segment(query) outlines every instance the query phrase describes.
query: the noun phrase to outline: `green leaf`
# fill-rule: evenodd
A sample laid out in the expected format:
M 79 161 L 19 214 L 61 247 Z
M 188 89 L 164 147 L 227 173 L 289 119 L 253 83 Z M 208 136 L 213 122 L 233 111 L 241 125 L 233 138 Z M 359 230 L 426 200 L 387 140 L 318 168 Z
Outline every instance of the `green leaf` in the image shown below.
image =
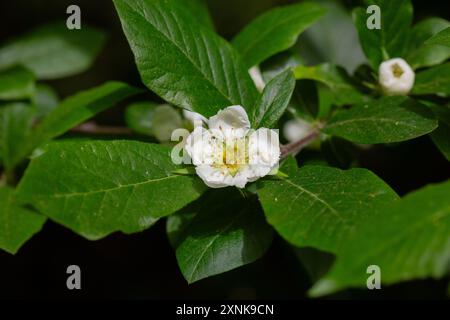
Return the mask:
M 16 253 L 22 245 L 41 229 L 46 219 L 42 216 L 26 208 L 20 206 L 15 202 L 14 189 L 7 187 L 0 187 L 0 248 L 12 254 Z
M 336 112 L 323 129 L 325 133 L 341 137 L 356 143 L 366 144 L 387 143 L 403 141 L 415 138 L 426 134 L 434 130 L 437 126 L 437 121 L 431 111 L 424 105 L 410 98 L 399 96 L 392 96 L 390 97 L 384 97 L 366 104 L 353 106 L 351 109 L 343 110 Z
M 9 171 L 14 167 L 14 161 L 21 152 L 26 140 L 29 136 L 33 118 L 35 114 L 35 109 L 29 103 L 15 102 L 16 103 L 11 102 L 0 106 L 0 154 L 6 170 Z
M 450 160 L 450 126 L 445 123 L 440 121 L 439 123 L 439 127 L 430 134 L 431 139 L 438 148 L 446 158 L 449 162 Z
M 49 144 L 40 156 L 33 158 L 18 188 L 20 200 L 32 205 L 43 214 L 83 236 L 92 240 L 101 238 L 115 231 L 130 233 L 141 231 L 149 227 L 160 218 L 176 211 L 197 198 L 203 191 L 205 187 L 196 177 L 185 176 L 172 174 L 179 166 L 173 164 L 170 155 L 170 148 L 159 145 L 128 141 L 89 141 L 85 142 L 60 142 Z
M 289 176 L 289 175 L 294 174 L 297 172 L 298 168 L 298 166 L 296 158 L 293 156 L 288 156 L 282 163 L 280 167 L 280 171 Z
M 22 67 L 18 66 L 19 67 L 14 67 L 0 73 L 0 100 L 15 100 L 26 99 L 31 98 L 34 92 L 35 88 L 35 81 L 34 76 L 31 72 L 26 69 Z
M 319 5 L 312 3 L 300 3 L 276 8 L 266 12 L 252 21 L 234 38 L 232 42 L 234 46 L 243 57 L 247 67 L 249 68 L 260 63 L 271 56 L 285 50 L 294 45 L 299 35 L 325 13 L 325 10 Z
M 442 30 L 450 26 L 450 22 L 440 18 L 428 18 L 415 25 L 410 36 L 411 39 L 406 59 L 413 68 L 428 67 L 442 63 L 450 57 L 450 48 L 440 45 L 430 44 L 425 41 Z
M 60 103 L 58 94 L 56 92 L 53 88 L 47 85 L 43 84 L 37 84 L 34 96 L 32 98 L 33 103 L 36 108 L 36 118 L 40 119 L 45 116 L 56 108 Z
M 17 64 L 21 64 L 33 71 L 38 79 L 52 79 L 70 76 L 84 71 L 88 69 L 99 52 L 105 41 L 105 35 L 98 30 L 84 25 L 81 30 L 68 30 L 64 21 L 43 26 L 23 36 L 11 41 L 0 49 L 0 68 L 5 68 Z
M 334 168 L 322 166 L 305 166 L 298 169 L 296 173 L 290 172 L 289 177 L 283 180 L 267 180 L 263 182 L 263 187 L 257 192 L 269 223 L 288 241 L 297 246 L 311 246 L 325 251 L 338 252 L 340 248 L 349 238 L 352 233 L 370 214 L 371 208 L 397 199 L 397 195 L 378 177 L 366 169 L 353 169 L 346 171 Z
M 412 90 L 412 94 L 420 95 L 429 94 L 440 94 L 445 96 L 450 95 L 450 62 L 445 64 L 439 65 L 423 71 L 417 73 L 414 86 Z
M 274 126 L 287 108 L 295 86 L 295 79 L 291 69 L 287 69 L 271 80 L 265 87 L 255 109 L 255 113 L 251 122 L 255 128 L 261 127 L 270 128 Z
M 450 47 L 450 27 L 448 27 L 437 34 L 431 38 L 426 41 L 426 44 L 435 45 L 441 45 L 445 46 Z
M 375 265 L 380 266 L 382 283 L 387 284 L 419 278 L 433 277 L 438 278 L 447 273 L 450 260 L 450 181 L 437 185 L 428 186 L 420 190 L 409 194 L 402 199 L 394 202 L 380 209 L 378 213 L 367 219 L 364 225 L 360 227 L 351 239 L 345 243 L 335 265 L 328 275 L 313 287 L 311 294 L 315 296 L 327 294 L 348 287 L 365 287 L 368 276 L 366 272 L 368 266 Z
M 124 31 L 135 57 L 137 66 L 145 85 L 165 100 L 174 105 L 197 112 L 207 117 L 214 115 L 222 108 L 232 105 L 242 105 L 250 115 L 257 96 L 257 92 L 247 70 L 241 62 L 238 54 L 227 42 L 203 26 L 187 12 L 181 8 L 172 0 L 139 0 L 135 1 L 127 0 L 114 0 Z
M 317 81 L 327 86 L 332 92 L 334 96 L 334 105 L 340 105 L 350 104 L 365 101 L 364 95 L 360 92 L 357 89 L 352 83 L 352 81 L 346 72 L 342 68 L 326 63 L 319 65 L 310 67 L 306 66 L 297 66 L 294 70 L 295 79 L 308 79 Z
M 176 255 L 179 266 L 186 280 L 191 283 L 207 277 L 225 272 L 257 260 L 266 252 L 272 242 L 272 230 L 266 222 L 258 201 L 253 197 L 246 199 L 234 187 L 220 190 L 214 190 L 199 199 L 198 204 L 186 212 L 182 212 L 174 218 L 170 217 L 168 224 L 168 231 L 173 243 L 176 247 Z M 189 215 L 184 218 L 184 214 Z
M 215 29 L 213 21 L 209 13 L 208 7 L 206 2 L 208 1 L 204 0 L 180 0 L 179 3 L 183 6 L 205 27 L 211 29 L 209 30 L 213 30 Z
M 126 98 L 140 92 L 140 90 L 119 82 L 108 82 L 100 86 L 81 92 L 69 97 L 62 102 L 60 106 L 55 109 L 44 118 L 35 129 L 25 145 L 22 148 L 22 152 L 14 159 L 13 164 L 17 164 L 37 147 L 64 133 L 70 129 Z
M 354 10 L 353 15 L 354 22 L 359 34 L 359 38 L 364 52 L 374 70 L 378 70 L 378 67 L 381 62 L 390 58 L 399 57 L 403 57 L 408 43 L 410 29 L 413 16 L 413 9 L 410 0 L 367 0 L 365 8 L 358 8 Z M 371 15 L 366 13 L 366 8 L 372 4 L 380 6 L 381 28 L 372 30 L 367 27 L 367 20 Z

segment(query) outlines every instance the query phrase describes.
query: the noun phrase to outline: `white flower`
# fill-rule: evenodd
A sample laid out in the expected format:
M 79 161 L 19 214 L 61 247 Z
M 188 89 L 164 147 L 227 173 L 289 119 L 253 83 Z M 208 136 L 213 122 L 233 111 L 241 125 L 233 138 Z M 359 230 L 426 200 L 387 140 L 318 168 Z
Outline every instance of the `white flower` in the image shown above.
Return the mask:
M 246 111 L 240 106 L 230 106 L 220 111 L 208 120 L 209 129 L 200 126 L 195 128 L 193 132 L 187 137 L 185 148 L 196 168 L 196 173 L 210 188 L 219 188 L 229 186 L 244 188 L 246 184 L 266 175 L 271 174 L 278 165 L 280 154 L 279 139 L 277 131 L 265 128 L 261 128 L 255 131 L 250 129 L 250 123 Z
M 415 73 L 405 60 L 401 58 L 396 58 L 385 61 L 381 64 L 379 68 L 379 82 L 385 94 L 390 95 L 407 95 L 413 87 L 415 78 Z
M 297 119 L 293 119 L 288 121 L 284 124 L 283 130 L 283 134 L 286 139 L 290 142 L 298 141 L 299 140 L 303 138 L 311 131 L 312 127 L 310 123 L 298 118 Z
M 184 109 L 183 110 L 183 116 L 187 119 L 193 124 L 194 128 L 198 126 L 202 126 L 204 124 L 202 123 L 207 123 L 207 119 L 202 115 L 198 113 Z

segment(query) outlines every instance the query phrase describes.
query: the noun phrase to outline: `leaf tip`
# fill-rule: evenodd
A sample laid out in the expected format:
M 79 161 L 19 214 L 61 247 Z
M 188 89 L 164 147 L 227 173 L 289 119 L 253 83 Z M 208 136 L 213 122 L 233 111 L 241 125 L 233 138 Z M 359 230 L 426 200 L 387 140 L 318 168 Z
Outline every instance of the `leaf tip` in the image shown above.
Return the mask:
M 326 278 L 319 280 L 308 292 L 308 296 L 314 298 L 320 297 L 331 293 L 337 290 L 338 289 L 338 285 L 336 281 L 332 279 Z

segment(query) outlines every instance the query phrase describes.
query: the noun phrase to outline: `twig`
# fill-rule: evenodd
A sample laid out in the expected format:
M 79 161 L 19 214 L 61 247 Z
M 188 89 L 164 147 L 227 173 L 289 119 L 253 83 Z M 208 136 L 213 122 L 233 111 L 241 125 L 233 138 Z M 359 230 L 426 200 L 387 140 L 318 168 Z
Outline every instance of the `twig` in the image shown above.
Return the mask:
M 319 128 L 314 128 L 313 130 L 309 132 L 306 136 L 299 140 L 288 144 L 284 145 L 281 146 L 281 159 L 285 158 L 286 157 L 291 154 L 296 154 L 302 149 L 316 139 L 320 134 Z
M 103 126 L 99 125 L 94 122 L 87 122 L 71 129 L 71 132 L 83 133 L 88 134 L 111 135 L 129 135 L 133 134 L 132 130 L 128 129 L 130 128 L 115 126 Z

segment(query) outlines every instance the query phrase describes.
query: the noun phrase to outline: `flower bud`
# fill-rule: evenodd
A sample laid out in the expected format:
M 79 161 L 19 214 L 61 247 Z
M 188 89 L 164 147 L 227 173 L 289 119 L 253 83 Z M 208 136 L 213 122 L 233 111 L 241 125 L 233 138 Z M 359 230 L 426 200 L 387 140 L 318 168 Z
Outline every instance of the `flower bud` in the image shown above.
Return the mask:
M 400 58 L 395 58 L 386 61 L 381 64 L 379 68 L 379 83 L 383 90 L 384 94 L 389 95 L 407 95 L 411 90 L 414 84 L 415 77 L 415 73 L 409 65 L 404 59 Z
M 290 142 L 293 142 L 301 139 L 305 137 L 310 131 L 312 127 L 313 126 L 309 123 L 301 119 L 297 118 L 297 119 L 290 120 L 286 122 L 283 128 L 283 134 L 286 139 Z

